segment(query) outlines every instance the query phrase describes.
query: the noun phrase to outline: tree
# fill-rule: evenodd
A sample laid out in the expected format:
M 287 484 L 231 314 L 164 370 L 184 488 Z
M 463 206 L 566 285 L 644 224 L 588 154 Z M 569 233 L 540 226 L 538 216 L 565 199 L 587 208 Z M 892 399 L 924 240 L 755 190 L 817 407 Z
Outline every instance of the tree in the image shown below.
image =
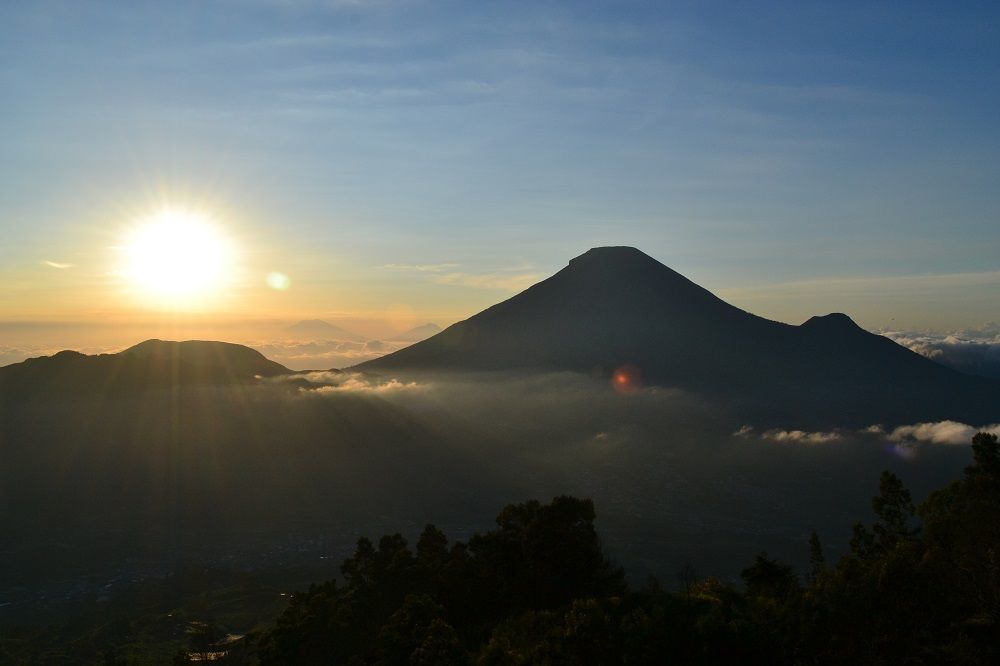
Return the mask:
M 920 508 L 920 515 L 925 525 L 927 548 L 927 567 L 933 570 L 945 591 L 952 615 L 959 630 L 959 638 L 976 646 L 977 651 L 1000 658 L 1000 514 L 1000 450 L 996 434 L 978 433 L 972 443 L 974 463 L 966 468 L 964 477 L 945 488 L 932 493 Z
M 417 543 L 416 549 L 417 555 L 419 561 L 426 564 L 437 565 L 444 561 L 448 554 L 448 541 L 447 536 L 433 525 L 428 524 L 422 533 Z
M 435 618 L 426 631 L 423 642 L 411 653 L 410 662 L 413 666 L 448 666 L 468 663 L 455 629 L 441 618 Z
M 766 553 L 762 553 L 757 556 L 753 565 L 743 570 L 741 576 L 747 586 L 747 594 L 751 597 L 767 597 L 778 600 L 785 600 L 798 586 L 798 581 L 791 566 L 783 564 L 769 558 Z
M 861 559 L 871 559 L 892 550 L 898 543 L 910 541 L 919 533 L 919 529 L 912 526 L 915 510 L 911 495 L 898 477 L 886 470 L 881 475 L 878 494 L 872 499 L 872 507 L 877 519 L 870 531 L 860 522 L 854 525 L 851 546 L 852 552 Z
M 361 539 L 354 556 L 343 563 L 344 585 L 325 584 L 293 597 L 291 605 L 259 643 L 261 664 L 292 663 L 461 664 L 474 657 L 479 664 L 634 663 L 799 663 L 820 664 L 961 663 L 976 666 L 1000 662 L 1000 453 L 995 436 L 979 434 L 973 442 L 974 461 L 962 479 L 932 494 L 919 508 L 923 531 L 917 529 L 912 498 L 897 476 L 883 472 L 872 506 L 876 519 L 870 527 L 857 524 L 850 554 L 828 567 L 817 533 L 809 536 L 810 569 L 804 589 L 792 568 L 761 553 L 742 573 L 745 592 L 711 577 L 697 583 L 689 566 L 681 578 L 685 591 L 671 595 L 654 582 L 637 591 L 628 591 L 620 570 L 608 563 L 593 525 L 595 513 L 591 501 L 559 496 L 548 505 L 535 501 L 505 506 L 495 529 L 451 546 L 441 531 L 427 525 L 412 554 L 400 534 L 384 536 L 377 544 Z
M 920 531 L 912 526 L 915 509 L 910 493 L 898 477 L 887 471 L 883 471 L 880 480 L 879 494 L 872 501 L 873 510 L 879 519 L 873 526 L 877 546 L 883 550 L 890 550 L 896 543 L 912 538 Z
M 1000 476 L 1000 445 L 997 434 L 982 432 L 975 434 L 972 443 L 974 459 L 974 464 L 966 470 L 967 476 L 983 476 L 995 480 Z
M 377 635 L 379 663 L 385 665 L 436 664 L 459 663 L 462 657 L 462 652 L 455 630 L 443 620 L 444 609 L 427 595 L 407 595 L 401 608 L 390 616 Z
M 222 638 L 224 634 L 220 628 L 211 623 L 199 621 L 195 621 L 190 623 L 187 629 L 187 633 L 189 637 L 189 650 L 191 654 L 198 656 L 199 660 L 206 661 L 211 658 L 211 654 L 217 651 L 217 644 Z
M 819 578 L 825 568 L 825 559 L 821 543 L 817 533 L 812 531 L 809 538 L 810 556 L 809 560 L 810 568 L 809 581 L 812 582 Z
M 484 535 L 476 535 L 469 541 L 469 548 L 485 576 L 494 578 L 497 586 L 494 590 L 498 600 L 512 610 L 551 608 L 563 605 L 577 597 L 608 594 L 625 589 L 622 571 L 611 564 L 605 556 L 594 526 L 595 514 L 593 501 L 559 495 L 547 506 L 535 501 L 506 506 L 497 518 L 498 529 Z

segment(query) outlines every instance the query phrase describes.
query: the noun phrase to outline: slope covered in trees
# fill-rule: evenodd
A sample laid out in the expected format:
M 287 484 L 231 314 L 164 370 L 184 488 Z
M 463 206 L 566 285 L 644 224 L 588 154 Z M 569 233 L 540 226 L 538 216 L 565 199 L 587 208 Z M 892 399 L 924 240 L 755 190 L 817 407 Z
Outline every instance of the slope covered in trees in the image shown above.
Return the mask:
M 789 567 L 760 554 L 743 572 L 743 590 L 712 578 L 697 581 L 681 574 L 681 591 L 668 593 L 654 579 L 639 590 L 628 589 L 622 572 L 607 560 L 594 527 L 594 507 L 590 501 L 558 496 L 548 505 L 531 502 L 505 507 L 493 531 L 450 545 L 442 532 L 428 525 L 413 550 L 399 534 L 382 537 L 377 546 L 362 538 L 355 554 L 342 565 L 343 582 L 329 581 L 295 597 L 274 628 L 260 639 L 258 656 L 262 663 L 492 664 L 727 663 L 873 664 L 994 663 L 1000 656 L 1000 457 L 996 435 L 978 434 L 973 443 L 975 461 L 960 480 L 936 492 L 917 509 L 899 479 L 886 471 L 872 505 L 876 522 L 855 525 L 850 554 L 828 567 L 818 537 L 810 539 L 812 569 L 802 579 Z
M 454 543 L 435 527 L 428 525 L 413 546 L 398 534 L 358 542 L 354 555 L 342 563 L 340 579 L 313 585 L 278 611 L 278 591 L 293 583 L 287 573 L 218 575 L 203 571 L 164 581 L 150 581 L 62 626 L 9 631 L 0 636 L 0 663 L 159 663 L 172 653 L 176 664 L 209 658 L 228 664 L 661 664 L 665 663 L 836 664 L 994 664 L 1000 657 L 1000 448 L 996 436 L 980 433 L 973 441 L 974 461 L 961 478 L 932 494 L 917 508 L 899 478 L 884 472 L 872 504 L 874 522 L 855 525 L 849 553 L 834 563 L 825 562 L 823 547 L 815 533 L 809 541 L 810 568 L 800 572 L 761 553 L 742 572 L 742 584 L 697 576 L 687 567 L 674 580 L 629 587 L 625 574 L 607 558 L 596 530 L 593 502 L 569 497 L 506 506 L 494 529 Z

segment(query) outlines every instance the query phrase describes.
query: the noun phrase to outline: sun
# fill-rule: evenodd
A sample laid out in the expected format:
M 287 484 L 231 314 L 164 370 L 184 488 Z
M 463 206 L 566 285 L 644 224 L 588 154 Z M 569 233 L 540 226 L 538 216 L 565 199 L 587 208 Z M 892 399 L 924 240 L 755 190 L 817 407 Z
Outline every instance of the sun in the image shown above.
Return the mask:
M 122 248 L 123 256 L 122 274 L 128 286 L 141 298 L 154 301 L 156 305 L 191 306 L 219 293 L 234 277 L 234 249 L 231 242 L 207 215 L 183 210 L 163 210 L 141 221 L 130 231 Z

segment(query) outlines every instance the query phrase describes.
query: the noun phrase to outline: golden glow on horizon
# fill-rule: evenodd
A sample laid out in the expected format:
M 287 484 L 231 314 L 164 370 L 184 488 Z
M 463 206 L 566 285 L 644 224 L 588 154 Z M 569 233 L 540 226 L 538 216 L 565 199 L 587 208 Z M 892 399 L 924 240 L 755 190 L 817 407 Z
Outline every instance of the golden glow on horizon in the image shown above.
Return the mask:
M 189 308 L 204 304 L 235 279 L 235 249 L 232 243 L 206 215 L 178 209 L 165 209 L 139 222 L 129 234 L 122 248 L 122 264 L 120 272 L 129 287 L 145 304 L 175 308 Z

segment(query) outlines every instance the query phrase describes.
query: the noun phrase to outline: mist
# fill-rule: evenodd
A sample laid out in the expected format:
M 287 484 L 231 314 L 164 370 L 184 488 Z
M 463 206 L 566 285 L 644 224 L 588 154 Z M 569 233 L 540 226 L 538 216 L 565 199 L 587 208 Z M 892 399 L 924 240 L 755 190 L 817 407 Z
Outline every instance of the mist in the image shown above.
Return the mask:
M 761 549 L 801 566 L 809 553 L 804 543 L 815 528 L 834 553 L 846 547 L 852 522 L 869 517 L 881 470 L 889 468 L 905 480 L 918 499 L 958 475 L 971 458 L 967 444 L 973 432 L 997 427 L 963 424 L 897 424 L 810 431 L 790 422 L 785 428 L 760 429 L 744 422 L 744 412 L 702 395 L 673 388 L 637 387 L 624 393 L 615 390 L 606 379 L 578 373 L 519 375 L 515 373 L 408 374 L 398 377 L 345 373 L 313 377 L 318 389 L 299 388 L 301 396 L 335 401 L 349 395 L 362 395 L 389 403 L 410 415 L 441 424 L 454 438 L 456 449 L 489 461 L 488 468 L 504 476 L 508 487 L 526 497 L 547 498 L 564 493 L 595 499 L 601 528 L 611 550 L 635 571 L 669 578 L 687 562 L 699 563 L 702 571 L 731 576 Z M 961 446 L 951 446 L 925 433 L 949 428 L 967 436 Z
M 132 397 L 81 395 L 34 401 L 2 412 L 5 507 L 4 523 L 29 535 L 48 524 L 86 535 L 98 523 L 115 524 L 107 510 L 145 540 L 195 541 L 214 558 L 232 549 L 252 558 L 267 557 L 264 534 L 308 541 L 321 531 L 342 533 L 345 548 L 360 534 L 438 521 L 461 533 L 486 525 L 502 503 L 567 494 L 594 498 L 611 551 L 634 567 L 668 573 L 690 559 L 717 573 L 732 572 L 757 550 L 765 549 L 795 562 L 806 556 L 796 548 L 812 528 L 825 531 L 831 544 L 844 543 L 851 521 L 866 516 L 881 468 L 895 469 L 920 494 L 957 474 L 968 458 L 967 447 L 933 445 L 933 439 L 906 438 L 898 427 L 816 434 L 794 427 L 758 431 L 737 415 L 699 395 L 669 388 L 643 387 L 621 394 L 602 379 L 576 373 L 520 375 L 506 373 L 428 374 L 398 377 L 337 373 L 313 373 L 281 378 L 261 386 L 154 391 Z

